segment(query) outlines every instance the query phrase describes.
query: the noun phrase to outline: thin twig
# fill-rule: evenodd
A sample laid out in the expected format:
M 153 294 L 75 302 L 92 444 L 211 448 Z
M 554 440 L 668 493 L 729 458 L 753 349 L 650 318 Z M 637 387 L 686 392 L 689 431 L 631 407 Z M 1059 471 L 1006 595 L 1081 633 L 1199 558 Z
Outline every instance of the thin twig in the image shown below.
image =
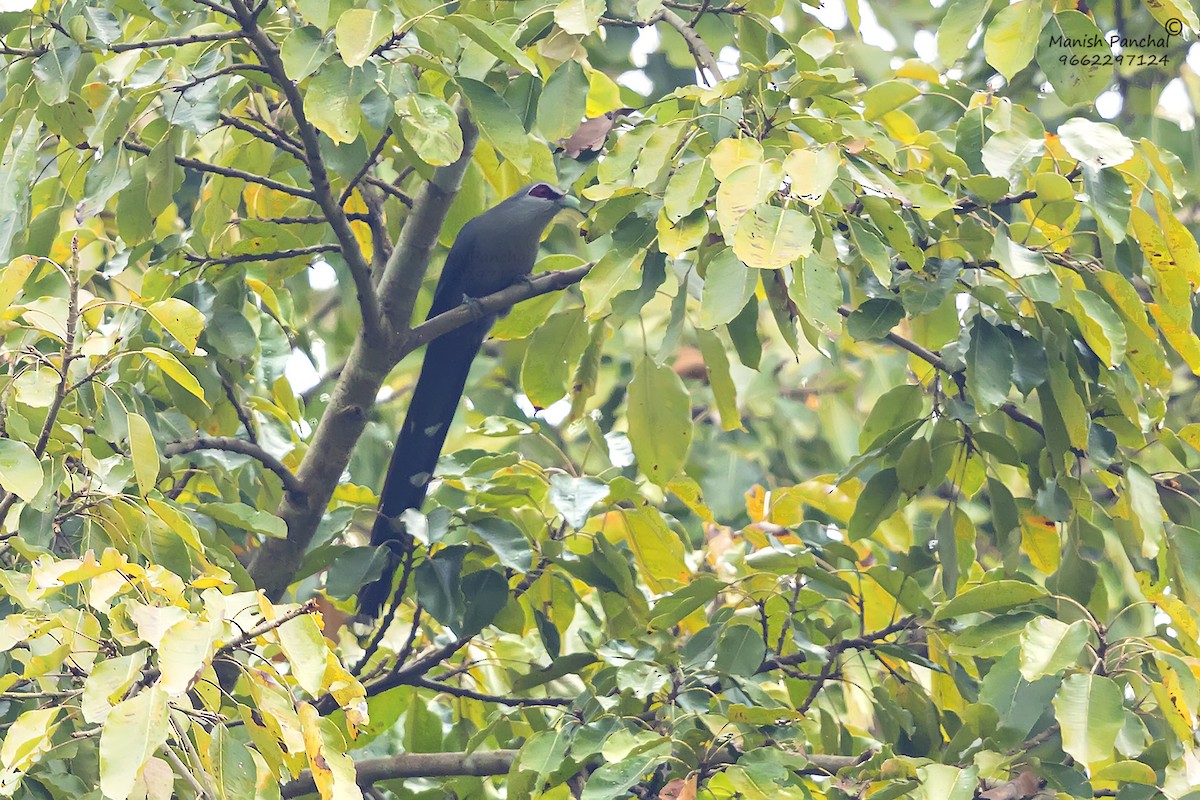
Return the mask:
M 341 250 L 338 244 L 320 244 L 286 250 L 261 253 L 246 253 L 220 258 L 194 255 L 189 253 L 184 253 L 184 259 L 192 263 L 211 265 L 231 265 L 259 261 L 276 261 L 301 256 Z
M 556 697 L 534 698 L 521 698 L 487 694 L 430 680 L 423 677 L 415 679 L 411 684 L 419 687 L 431 689 L 458 697 L 512 706 L 568 706 L 574 701 L 570 698 Z
M 182 167 L 193 169 L 200 172 L 238 179 L 250 183 L 257 184 L 289 195 L 311 200 L 315 200 L 313 192 L 259 175 L 230 167 L 224 167 L 212 164 L 192 158 L 180 156 L 173 156 L 175 163 Z M 151 148 L 141 143 L 127 140 L 122 143 L 125 149 L 145 155 L 151 153 Z

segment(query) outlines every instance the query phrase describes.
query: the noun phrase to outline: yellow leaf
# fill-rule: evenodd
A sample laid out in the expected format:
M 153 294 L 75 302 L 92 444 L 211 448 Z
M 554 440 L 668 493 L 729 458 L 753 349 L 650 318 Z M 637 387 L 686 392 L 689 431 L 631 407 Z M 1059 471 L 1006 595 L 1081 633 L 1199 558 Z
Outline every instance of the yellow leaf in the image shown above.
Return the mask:
M 658 243 L 660 251 L 673 258 L 678 258 L 688 251 L 698 247 L 702 244 L 709 230 L 709 220 L 705 210 L 701 208 L 692 212 L 677 223 L 672 224 L 664 211 L 660 210 L 657 219 Z
M 741 167 L 762 164 L 764 155 L 762 145 L 754 138 L 727 138 L 720 141 L 709 154 L 708 159 L 713 172 L 718 180 L 723 181 Z
M 763 203 L 757 206 L 741 217 L 734 236 L 733 247 L 734 253 L 748 266 L 761 269 L 778 269 L 788 265 L 794 260 L 811 254 L 815 228 L 811 219 L 805 214 Z
M 373 249 L 374 245 L 370 227 L 366 221 L 360 220 L 352 220 L 350 224 L 352 232 L 367 263 L 371 263 L 373 258 Z M 359 192 L 355 191 L 347 201 L 343 209 L 348 213 L 365 214 L 368 210 L 365 202 Z
M 29 255 L 22 255 L 10 261 L 0 272 L 0 314 L 7 309 L 20 291 L 38 263 L 39 258 Z
M 726 242 L 732 244 L 740 221 L 744 215 L 757 205 L 765 201 L 780 188 L 783 177 L 783 167 L 779 161 L 772 160 L 762 163 L 751 163 L 736 169 L 723 180 L 716 194 L 716 217 Z
M 1023 514 L 1021 518 L 1022 550 L 1026 553 L 1035 569 L 1047 575 L 1057 571 L 1061 555 L 1061 546 L 1058 529 L 1054 522 L 1046 517 L 1034 514 Z
M 184 389 L 207 405 L 203 390 L 197 379 L 183 365 L 174 355 L 169 352 L 156 347 L 146 347 L 141 352 L 162 371 Z
M 690 581 L 691 573 L 684 559 L 683 543 L 679 536 L 667 526 L 657 509 L 646 504 L 634 510 L 621 512 L 627 533 L 627 541 L 647 583 L 654 592 L 659 593 L 673 589 Z

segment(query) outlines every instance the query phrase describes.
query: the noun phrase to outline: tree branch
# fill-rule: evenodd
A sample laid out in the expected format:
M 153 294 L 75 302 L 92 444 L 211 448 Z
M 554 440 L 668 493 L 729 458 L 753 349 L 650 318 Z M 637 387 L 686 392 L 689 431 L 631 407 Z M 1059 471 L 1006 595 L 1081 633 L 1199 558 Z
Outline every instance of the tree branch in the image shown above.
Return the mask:
M 61 365 L 58 369 L 60 378 L 37 440 L 33 448 L 33 456 L 39 460 L 44 454 L 63 403 L 73 387 L 69 379 L 69 368 L 75 357 L 75 340 L 80 311 L 79 302 L 78 251 L 78 236 L 74 236 L 71 243 L 72 254 L 64 270 L 69 281 L 67 315 L 65 325 L 65 338 L 61 356 Z M 0 529 L 2 529 L 8 514 L 17 499 L 17 495 L 11 491 L 5 491 L 0 501 Z
M 384 341 L 386 336 L 378 300 L 373 290 L 369 266 L 344 211 L 333 192 L 328 172 L 321 154 L 318 133 L 305 115 L 303 100 L 298 88 L 288 77 L 278 46 L 258 23 L 256 12 L 248 6 L 244 0 L 232 0 L 232 4 L 244 31 L 261 62 L 271 75 L 285 97 L 292 112 L 304 154 L 303 158 L 313 186 L 312 197 L 320 206 L 341 248 L 341 252 L 354 282 L 363 320 L 363 329 L 369 342 Z
M 360 331 L 296 474 L 306 493 L 303 500 L 290 493 L 283 496 L 277 513 L 288 525 L 287 539 L 267 539 L 253 555 L 247 569 L 256 584 L 273 600 L 282 596 L 298 568 L 367 421 L 369 412 L 388 373 L 400 358 L 391 335 L 382 343 Z M 407 219 L 400 238 L 381 274 L 379 294 L 381 310 L 391 326 L 407 329 L 415 299 L 447 211 L 460 185 L 474 149 L 476 131 L 463 110 L 460 114 L 465 146 L 457 162 L 437 169 L 432 180 L 424 184 Z
M 170 443 L 164 449 L 164 456 L 171 457 L 201 450 L 218 450 L 236 453 L 253 458 L 279 477 L 286 491 L 302 496 L 305 492 L 304 487 L 293 472 L 286 467 L 282 462 L 255 443 L 231 437 L 198 437 L 194 439 Z
M 133 42 L 113 43 L 104 48 L 111 52 L 119 53 L 136 50 L 160 47 L 183 46 L 204 42 L 225 41 L 242 38 L 243 32 L 235 30 L 210 33 L 194 34 L 182 36 Z
M 434 317 L 411 329 L 404 337 L 399 349 L 402 354 L 406 354 L 442 335 L 473 321 L 478 316 L 502 312 L 527 299 L 563 289 L 580 281 L 585 277 L 593 266 L 589 263 L 572 269 L 541 273 L 494 293 L 461 305 Z
M 670 8 L 664 7 L 650 17 L 650 21 L 660 20 L 665 22 L 676 30 L 683 38 L 701 71 L 707 70 L 710 74 L 711 82 L 718 83 L 724 80 L 719 64 L 711 50 L 694 28 L 689 25 L 686 21 Z
M 319 244 L 285 250 L 260 253 L 246 253 L 220 258 L 201 256 L 185 253 L 183 258 L 192 263 L 230 265 L 259 261 L 276 261 L 306 255 L 340 250 L 339 245 L 331 244 Z
M 553 697 L 535 698 L 520 698 L 486 694 L 464 688 L 452 686 L 422 677 L 414 680 L 411 685 L 434 690 L 458 697 L 512 706 L 568 706 L 574 701 L 570 698 Z
M 494 750 L 490 751 L 427 753 L 406 753 L 388 757 L 363 761 L 356 764 L 358 785 L 369 785 L 376 782 L 400 778 L 504 775 L 508 772 L 519 751 L 515 750 Z M 310 770 L 304 770 L 297 779 L 281 786 L 281 796 L 286 800 L 316 793 L 317 789 Z
M 220 121 L 226 125 L 242 131 L 258 139 L 291 155 L 297 159 L 303 161 L 303 152 L 293 144 L 290 140 L 278 135 L 273 131 L 259 129 L 239 118 L 222 111 L 219 115 Z
M 180 156 L 174 156 L 174 160 L 177 165 L 205 173 L 242 180 L 249 183 L 255 183 L 282 193 L 310 200 L 314 200 L 313 192 L 252 173 L 229 167 L 224 167 L 212 164 L 192 158 Z M 151 148 L 138 142 L 126 140 L 122 143 L 125 149 L 145 155 L 151 153 Z

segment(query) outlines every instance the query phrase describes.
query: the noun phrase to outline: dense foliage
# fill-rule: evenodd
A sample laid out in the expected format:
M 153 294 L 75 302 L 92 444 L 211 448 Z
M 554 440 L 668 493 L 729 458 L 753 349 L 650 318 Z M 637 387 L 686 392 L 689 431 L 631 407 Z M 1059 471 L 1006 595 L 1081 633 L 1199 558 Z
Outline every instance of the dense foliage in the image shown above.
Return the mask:
M 1198 84 L 1185 60 L 1197 15 L 1183 0 L 1132 3 L 852 2 L 820 12 L 795 0 L 483 2 L 336 0 L 5 0 L 0 3 L 0 666 L 0 794 L 37 800 L 328 797 L 748 798 L 1197 797 L 1200 678 L 1200 432 L 1194 395 L 1200 368 L 1193 114 L 1179 110 Z M 466 220 L 533 179 L 559 183 L 584 200 L 585 215 L 558 218 L 534 279 L 479 302 L 508 313 L 480 358 L 426 514 L 409 514 L 396 603 L 375 628 L 353 622 L 355 592 L 387 559 L 363 542 L 422 343 L 469 317 L 469 306 L 419 325 L 445 248 Z

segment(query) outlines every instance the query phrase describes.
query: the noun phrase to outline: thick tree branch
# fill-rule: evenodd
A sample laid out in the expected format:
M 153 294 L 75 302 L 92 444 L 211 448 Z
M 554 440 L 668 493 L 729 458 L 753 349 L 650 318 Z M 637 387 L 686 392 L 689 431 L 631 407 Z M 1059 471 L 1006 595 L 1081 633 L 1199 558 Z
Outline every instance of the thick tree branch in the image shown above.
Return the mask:
M 721 82 L 724 78 L 718 62 L 711 50 L 700 35 L 681 17 L 674 11 L 664 6 L 650 18 L 654 20 L 662 20 L 676 30 L 683 38 L 701 71 L 708 70 L 712 84 Z
M 433 179 L 422 186 L 392 254 L 378 278 L 378 291 L 385 318 L 390 323 L 393 334 L 401 334 L 409 329 L 414 306 L 441 226 L 451 203 L 459 190 L 478 132 L 464 104 L 459 103 L 457 117 L 464 139 L 463 153 L 453 165 L 437 169 Z
M 304 486 L 298 479 L 282 462 L 255 443 L 231 437 L 199 437 L 194 439 L 176 442 L 167 445 L 163 451 L 166 458 L 207 449 L 233 452 L 253 458 L 279 477 L 286 491 L 300 495 L 305 494 Z
M 296 474 L 306 493 L 303 501 L 285 493 L 277 512 L 288 525 L 287 539 L 269 539 L 255 552 L 247 571 L 271 600 L 281 597 L 295 574 L 367 422 L 368 414 L 388 373 L 400 358 L 391 335 L 382 343 L 360 331 Z M 433 179 L 421 188 L 396 247 L 382 272 L 379 290 L 381 307 L 391 328 L 407 329 L 414 301 L 446 214 L 472 156 L 477 131 L 463 111 L 460 116 L 464 139 L 464 149 L 456 163 L 436 169 Z

